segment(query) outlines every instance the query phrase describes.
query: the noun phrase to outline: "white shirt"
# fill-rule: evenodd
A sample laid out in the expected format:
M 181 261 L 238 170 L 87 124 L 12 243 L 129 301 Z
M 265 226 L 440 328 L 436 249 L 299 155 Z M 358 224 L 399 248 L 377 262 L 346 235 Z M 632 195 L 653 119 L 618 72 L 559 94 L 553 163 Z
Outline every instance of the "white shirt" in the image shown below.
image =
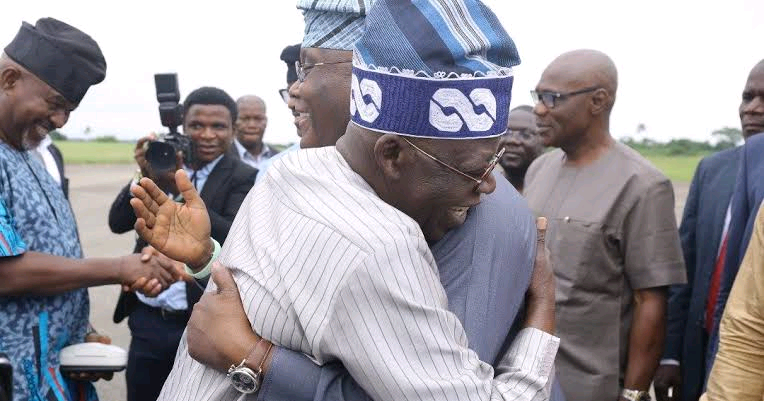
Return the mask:
M 435 262 L 417 222 L 380 199 L 369 185 L 351 169 L 334 146 L 291 152 L 273 163 L 262 180 L 248 195 L 235 219 L 218 261 L 231 268 L 253 329 L 274 344 L 305 353 L 319 364 L 339 360 L 367 393 L 376 400 L 548 400 L 553 365 L 560 339 L 533 328 L 521 331 L 496 371 L 468 348 L 465 331 L 457 317 L 450 311 Z M 158 400 L 238 400 L 242 396 L 231 385 L 227 376 L 190 358 L 184 333 L 172 371 Z M 207 291 L 215 290 L 213 281 Z
M 37 151 L 42 158 L 44 164 L 47 171 L 51 176 L 57 184 L 61 185 L 61 178 L 57 163 L 55 159 L 51 153 L 48 148 L 52 143 L 50 136 L 46 136 L 34 150 Z
M 238 154 L 241 160 L 252 167 L 259 170 L 262 164 L 271 157 L 271 150 L 267 144 L 263 143 L 261 151 L 258 155 L 253 155 L 237 140 L 239 139 L 234 138 L 234 143 Z

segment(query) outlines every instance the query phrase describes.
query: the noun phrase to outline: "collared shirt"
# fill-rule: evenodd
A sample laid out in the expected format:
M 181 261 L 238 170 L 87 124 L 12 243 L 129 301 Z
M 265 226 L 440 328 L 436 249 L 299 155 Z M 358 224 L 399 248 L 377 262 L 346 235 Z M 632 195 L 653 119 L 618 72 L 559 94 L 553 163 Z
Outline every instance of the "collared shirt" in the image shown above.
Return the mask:
M 720 336 L 719 348 L 708 380 L 707 393 L 701 400 L 760 401 L 764 399 L 764 376 L 761 371 L 764 366 L 764 208 L 760 207 L 754 224 L 753 233 L 724 310 L 719 328 Z
M 89 315 L 89 302 L 87 289 L 79 289 L 49 296 L 0 296 L 0 352 L 8 354 L 13 365 L 14 381 L 14 400 L 19 401 L 51 400 L 96 399 L 93 387 L 88 382 L 77 386 L 63 378 L 59 370 L 59 352 L 63 347 L 84 341 Z M 2 234 L 3 252 L 7 257 L 31 251 L 72 258 L 81 258 L 82 254 L 73 213 L 60 187 L 45 170 L 44 166 L 27 152 L 18 151 L 4 143 L 0 143 L 0 230 Z
M 136 293 L 140 301 L 152 307 L 173 310 L 184 310 L 188 309 L 186 293 L 186 283 L 181 281 L 172 284 L 168 289 L 164 291 L 154 298 L 148 297 L 140 293 Z M 196 190 L 200 193 L 212 171 L 224 156 L 222 155 L 198 170 L 194 170 L 184 165 L 184 169 L 195 186 Z
M 616 143 L 593 163 L 581 167 L 568 165 L 563 151 L 557 149 L 541 156 L 529 167 L 524 193 L 534 214 L 548 218 L 547 242 L 556 278 L 556 331 L 563 340 L 557 360 L 557 373 L 566 398 L 577 401 L 618 399 L 627 363 L 627 353 L 634 309 L 633 294 L 634 290 L 686 283 L 686 275 L 674 211 L 673 189 L 669 180 L 637 153 L 623 144 Z
M 37 151 L 42 158 L 45 166 L 45 168 L 57 184 L 61 185 L 61 178 L 57 163 L 50 151 L 49 146 L 53 143 L 50 136 L 46 136 L 38 146 L 35 150 Z
M 293 152 L 277 161 L 244 201 L 221 253 L 220 264 L 231 267 L 255 331 L 277 345 L 305 353 L 321 364 L 339 360 L 374 400 L 422 399 L 427 400 L 535 400 L 548 398 L 554 359 L 560 339 L 535 329 L 522 330 L 496 371 L 469 349 L 462 324 L 448 308 L 448 303 L 433 256 L 416 221 L 381 200 L 363 178 L 352 170 L 334 146 Z M 226 376 L 189 358 L 184 335 L 173 369 L 158 400 L 238 400 L 240 396 Z
M 238 154 L 241 160 L 252 167 L 259 170 L 264 162 L 265 162 L 272 157 L 277 154 L 267 144 L 263 143 L 261 152 L 257 155 L 253 155 L 237 140 L 239 139 L 234 138 L 234 143 Z

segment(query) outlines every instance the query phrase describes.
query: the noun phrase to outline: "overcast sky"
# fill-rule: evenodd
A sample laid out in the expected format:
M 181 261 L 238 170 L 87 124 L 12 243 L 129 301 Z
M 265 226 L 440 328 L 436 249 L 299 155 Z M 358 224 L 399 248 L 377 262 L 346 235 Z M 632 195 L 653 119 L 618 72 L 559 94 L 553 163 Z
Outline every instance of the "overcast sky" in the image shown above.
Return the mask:
M 519 48 L 522 64 L 516 68 L 512 102 L 513 106 L 530 102 L 529 90 L 533 88 L 546 65 L 562 52 L 579 48 L 594 48 L 611 55 L 619 71 L 619 87 L 610 130 L 617 137 L 633 135 L 639 123 L 645 123 L 648 136 L 661 140 L 679 137 L 708 140 L 711 130 L 725 126 L 739 127 L 738 106 L 747 74 L 755 63 L 764 57 L 764 0 L 691 1 L 687 0 L 644 0 L 637 2 L 602 0 L 557 0 L 535 1 L 485 0 L 498 16 Z M 109 64 L 105 81 L 91 89 L 62 131 L 73 137 L 82 137 L 86 127 L 91 127 L 91 135 L 113 135 L 127 139 L 161 131 L 152 74 L 166 71 L 178 73 L 182 97 L 199 86 L 220 86 L 234 97 L 254 93 L 266 99 L 269 121 L 265 141 L 272 143 L 297 142 L 291 116 L 277 92 L 285 86 L 285 64 L 278 59 L 283 46 L 300 42 L 305 24 L 293 0 L 185 1 L 168 0 L 115 2 L 75 0 L 65 1 L 31 0 L 5 3 L 0 18 L 0 41 L 3 45 L 13 38 L 23 20 L 33 24 L 39 18 L 49 16 L 67 22 L 90 34 L 99 44 Z

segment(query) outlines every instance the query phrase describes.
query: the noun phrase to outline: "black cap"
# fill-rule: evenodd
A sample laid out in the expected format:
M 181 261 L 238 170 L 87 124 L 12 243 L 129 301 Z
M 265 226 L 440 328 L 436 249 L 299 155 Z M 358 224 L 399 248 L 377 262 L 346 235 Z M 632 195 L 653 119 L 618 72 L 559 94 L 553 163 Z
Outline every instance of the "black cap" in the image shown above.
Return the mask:
M 87 34 L 65 23 L 52 18 L 41 18 L 34 27 L 24 21 L 16 37 L 3 49 L 6 55 L 57 91 L 65 98 L 76 105 L 82 100 L 89 87 L 103 81 L 105 77 L 106 63 L 98 44 Z
M 295 45 L 287 46 L 282 52 L 280 58 L 283 61 L 287 64 L 287 83 L 290 84 L 297 81 L 297 74 L 295 68 L 295 62 L 299 61 L 300 56 L 301 44 L 297 44 Z

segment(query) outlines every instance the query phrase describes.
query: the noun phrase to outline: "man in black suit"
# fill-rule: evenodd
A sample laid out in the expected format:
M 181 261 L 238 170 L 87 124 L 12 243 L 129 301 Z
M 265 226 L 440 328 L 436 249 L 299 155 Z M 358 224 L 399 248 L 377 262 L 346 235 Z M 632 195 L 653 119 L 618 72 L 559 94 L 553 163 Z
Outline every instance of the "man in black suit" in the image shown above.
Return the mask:
M 239 207 L 254 183 L 257 170 L 226 154 L 233 138 L 233 125 L 237 117 L 236 103 L 228 94 L 217 88 L 204 87 L 191 92 L 184 102 L 183 132 L 195 143 L 195 159 L 191 166 L 182 165 L 179 157 L 178 167 L 186 170 L 205 204 L 211 220 L 211 236 L 220 243 L 224 242 Z M 153 400 L 157 398 L 164 382 L 172 367 L 177 347 L 193 306 L 203 294 L 200 286 L 181 282 L 174 285 L 158 297 L 150 298 L 128 292 L 122 292 L 113 319 L 117 323 L 129 315 L 128 323 L 132 336 L 126 377 L 129 401 Z M 114 233 L 122 233 L 132 230 L 137 219 L 129 203 L 131 196 L 129 189 L 135 180 L 123 188 L 112 205 L 109 216 L 109 226 Z M 174 185 L 173 172 L 155 173 L 145 158 L 145 146 L 152 136 L 139 140 L 135 152 L 135 158 L 140 168 L 137 175 L 147 176 L 159 184 L 162 189 L 176 196 L 178 192 Z M 134 251 L 139 253 L 146 243 L 138 237 Z
M 744 155 L 743 146 L 716 153 L 703 159 L 697 167 L 686 202 L 681 224 L 679 229 L 687 271 L 688 283 L 671 289 L 668 307 L 668 321 L 664 357 L 655 377 L 656 397 L 658 401 L 668 400 L 697 401 L 704 389 L 714 351 L 709 339 L 720 311 L 716 311 L 717 297 L 723 284 L 723 274 L 726 259 L 736 252 L 741 239 L 735 239 L 733 233 L 746 228 L 746 220 L 736 224 L 731 204 L 737 174 Z M 750 73 L 744 90 L 740 113 L 743 134 L 747 144 L 752 136 L 764 130 L 764 93 L 759 103 L 755 102 L 754 89 L 764 92 L 764 59 Z M 758 208 L 745 209 L 752 221 Z M 669 398 L 667 389 L 673 387 L 673 396 Z M 738 196 L 738 201 L 744 201 L 745 196 Z M 749 107 L 750 103 L 756 103 L 759 107 Z
M 31 150 L 32 154 L 40 159 L 53 179 L 60 184 L 66 198 L 68 199 L 69 179 L 65 176 L 64 169 L 64 162 L 62 154 L 50 138 L 50 136 L 46 136 L 44 140 L 35 149 Z

